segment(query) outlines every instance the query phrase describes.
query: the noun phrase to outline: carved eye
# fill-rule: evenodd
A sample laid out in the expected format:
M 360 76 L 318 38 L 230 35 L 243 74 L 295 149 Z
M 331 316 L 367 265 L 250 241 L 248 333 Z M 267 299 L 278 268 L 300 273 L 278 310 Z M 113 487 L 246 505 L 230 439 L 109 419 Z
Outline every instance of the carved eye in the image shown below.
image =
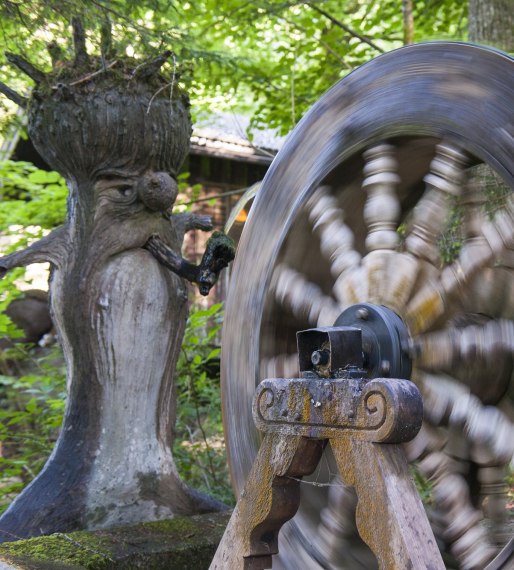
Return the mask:
M 137 198 L 136 190 L 131 180 L 126 178 L 110 176 L 104 176 L 97 180 L 95 187 L 99 196 L 103 196 L 112 201 L 116 202 L 129 203 Z
M 116 188 L 120 195 L 124 197 L 128 197 L 132 194 L 133 190 L 132 186 L 127 185 L 123 185 Z

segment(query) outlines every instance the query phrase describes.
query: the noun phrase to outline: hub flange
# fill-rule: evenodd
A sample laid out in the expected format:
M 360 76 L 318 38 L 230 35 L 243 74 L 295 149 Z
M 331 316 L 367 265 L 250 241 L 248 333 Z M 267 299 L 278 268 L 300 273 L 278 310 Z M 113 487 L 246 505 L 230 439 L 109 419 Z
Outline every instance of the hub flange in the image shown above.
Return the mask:
M 412 367 L 408 349 L 409 343 L 409 334 L 406 326 L 398 315 L 386 307 L 367 303 L 354 304 L 340 314 L 333 326 L 342 326 L 359 328 L 362 332 L 363 366 L 369 378 L 388 377 L 410 379 Z

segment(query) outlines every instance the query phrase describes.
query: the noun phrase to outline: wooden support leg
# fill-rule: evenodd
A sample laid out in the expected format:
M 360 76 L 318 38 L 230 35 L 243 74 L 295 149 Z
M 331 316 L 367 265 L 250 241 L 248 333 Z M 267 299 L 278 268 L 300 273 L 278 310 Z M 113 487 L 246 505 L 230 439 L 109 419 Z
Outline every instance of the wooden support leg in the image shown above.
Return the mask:
M 304 437 L 270 433 L 265 435 L 255 462 L 210 567 L 210 570 L 263 570 L 272 566 L 272 555 L 278 553 L 278 533 L 283 524 L 295 515 L 300 501 L 300 480 L 302 476 L 312 473 L 318 464 L 325 442 L 322 440 L 308 439 Z
M 399 444 L 375 443 L 352 438 L 330 439 L 331 446 L 344 482 L 355 488 L 358 497 L 357 514 L 357 527 L 362 538 L 369 546 L 377 558 L 381 570 L 411 569 L 416 570 L 441 570 L 445 568 L 422 504 L 411 477 L 406 459 Z

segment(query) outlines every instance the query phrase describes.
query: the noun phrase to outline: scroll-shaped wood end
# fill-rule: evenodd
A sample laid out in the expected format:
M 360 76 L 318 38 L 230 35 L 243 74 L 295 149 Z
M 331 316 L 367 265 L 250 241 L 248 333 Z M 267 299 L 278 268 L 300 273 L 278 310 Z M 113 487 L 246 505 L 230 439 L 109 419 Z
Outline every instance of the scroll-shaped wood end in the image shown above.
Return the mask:
M 385 378 L 370 380 L 364 378 L 342 379 L 309 378 L 283 379 L 265 379 L 257 388 L 253 404 L 253 415 L 257 428 L 264 432 L 279 432 L 284 434 L 318 438 L 350 438 L 379 443 L 399 443 L 412 440 L 421 428 L 423 416 L 423 408 L 421 394 L 411 381 Z

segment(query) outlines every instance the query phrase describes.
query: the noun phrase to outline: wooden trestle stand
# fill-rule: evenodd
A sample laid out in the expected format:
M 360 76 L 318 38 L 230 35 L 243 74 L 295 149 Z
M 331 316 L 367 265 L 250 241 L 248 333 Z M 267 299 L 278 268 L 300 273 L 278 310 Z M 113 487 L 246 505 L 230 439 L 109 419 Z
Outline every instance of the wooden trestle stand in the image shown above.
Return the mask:
M 407 380 L 384 378 L 363 378 L 361 330 L 348 327 L 325 328 L 298 332 L 298 343 L 301 378 L 287 379 L 268 379 L 258 385 L 253 402 L 253 415 L 257 428 L 264 433 L 262 444 L 209 570 L 260 570 L 272 567 L 272 556 L 278 552 L 278 533 L 283 524 L 294 516 L 299 506 L 301 478 L 314 472 L 326 445 L 330 445 L 344 484 L 354 487 L 358 498 L 356 517 L 359 533 L 374 553 L 382 570 L 439 570 L 445 568 L 422 504 L 410 475 L 408 465 L 400 444 L 413 438 L 420 429 L 423 415 L 421 395 L 415 385 Z

